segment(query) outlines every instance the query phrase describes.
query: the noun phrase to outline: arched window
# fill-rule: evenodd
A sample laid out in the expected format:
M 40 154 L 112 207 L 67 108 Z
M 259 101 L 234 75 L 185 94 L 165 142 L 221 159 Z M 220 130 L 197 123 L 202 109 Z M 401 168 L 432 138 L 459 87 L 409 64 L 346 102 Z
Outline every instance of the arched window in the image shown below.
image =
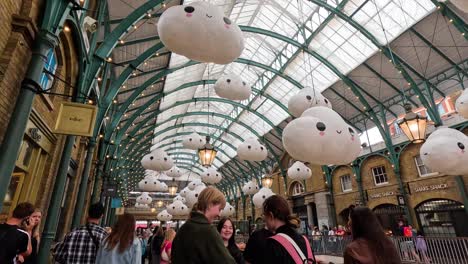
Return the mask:
M 52 74 L 55 74 L 57 67 L 57 58 L 54 49 L 50 49 L 47 54 L 47 59 L 44 66 L 44 71 L 41 76 L 40 82 L 40 86 L 41 86 L 43 90 L 47 90 L 51 88 L 53 83 L 54 78 Z
M 291 186 L 291 194 L 292 196 L 301 194 L 305 191 L 304 187 L 302 183 L 295 181 L 297 182 L 294 182 Z

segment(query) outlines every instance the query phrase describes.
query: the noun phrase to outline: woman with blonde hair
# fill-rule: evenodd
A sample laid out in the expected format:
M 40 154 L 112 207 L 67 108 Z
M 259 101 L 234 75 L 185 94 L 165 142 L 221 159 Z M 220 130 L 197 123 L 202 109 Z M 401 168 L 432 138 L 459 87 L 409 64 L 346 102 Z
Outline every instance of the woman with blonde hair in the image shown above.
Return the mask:
M 166 264 L 170 263 L 172 247 L 172 242 L 174 239 L 176 235 L 176 233 L 174 229 L 167 229 L 164 233 L 165 238 L 163 243 L 161 247 L 161 264 Z
M 220 214 L 221 209 L 225 207 L 226 201 L 224 195 L 217 189 L 213 187 L 207 187 L 198 195 L 198 201 L 193 207 L 190 217 L 185 224 L 181 227 L 173 241 L 171 256 L 172 264 L 184 264 L 188 263 L 195 264 L 211 263 L 236 264 L 234 260 L 225 246 L 221 237 L 215 228 L 211 224 Z
M 117 221 L 112 230 L 113 230 L 111 234 L 105 238 L 103 244 L 100 245 L 97 255 L 96 262 L 98 264 L 141 264 L 141 248 L 139 240 L 135 236 L 135 223 L 136 225 L 135 217 L 131 214 L 125 213 L 119 216 Z

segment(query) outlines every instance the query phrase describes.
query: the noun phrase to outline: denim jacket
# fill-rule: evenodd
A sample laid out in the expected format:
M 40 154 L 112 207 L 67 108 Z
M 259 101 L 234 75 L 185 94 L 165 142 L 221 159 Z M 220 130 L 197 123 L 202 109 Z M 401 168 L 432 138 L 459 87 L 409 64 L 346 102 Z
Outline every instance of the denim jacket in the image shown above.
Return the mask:
M 131 246 L 122 253 L 118 253 L 118 244 L 111 250 L 107 249 L 105 244 L 102 244 L 99 248 L 96 260 L 96 264 L 141 264 L 142 254 L 141 248 L 141 244 L 138 238 L 135 238 Z

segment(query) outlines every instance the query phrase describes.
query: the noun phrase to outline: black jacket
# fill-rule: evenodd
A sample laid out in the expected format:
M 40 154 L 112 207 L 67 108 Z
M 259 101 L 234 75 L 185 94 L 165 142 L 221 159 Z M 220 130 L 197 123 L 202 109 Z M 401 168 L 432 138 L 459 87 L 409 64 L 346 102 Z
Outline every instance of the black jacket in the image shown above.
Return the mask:
M 287 251 L 283 246 L 273 239 L 269 238 L 266 243 L 266 249 L 264 257 L 264 263 L 275 264 L 295 264 L 292 258 Z M 293 239 L 299 247 L 305 256 L 307 256 L 307 249 L 306 244 L 304 238 L 300 235 L 292 228 L 286 225 L 279 227 L 276 231 L 276 233 L 282 233 L 287 235 Z
M 233 257 L 237 264 L 243 264 L 245 263 L 244 258 L 242 253 L 235 243 L 232 244 L 230 243 L 227 248 L 231 256 Z
M 273 235 L 273 233 L 266 229 L 262 228 L 262 229 L 254 231 L 249 238 L 243 255 L 245 260 L 252 264 L 263 264 L 263 258 L 265 254 L 266 250 L 266 243 L 269 237 Z

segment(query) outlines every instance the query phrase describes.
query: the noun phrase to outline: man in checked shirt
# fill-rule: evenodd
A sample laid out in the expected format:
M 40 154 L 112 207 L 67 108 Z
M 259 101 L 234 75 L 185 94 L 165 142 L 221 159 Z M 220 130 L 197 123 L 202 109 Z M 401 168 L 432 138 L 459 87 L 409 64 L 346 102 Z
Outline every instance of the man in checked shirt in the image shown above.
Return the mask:
M 104 208 L 101 203 L 91 204 L 88 213 L 87 224 L 76 229 L 66 235 L 63 241 L 56 245 L 53 255 L 56 262 L 63 264 L 94 264 L 98 248 L 102 241 L 107 235 L 106 230 L 99 226 L 99 222 L 104 213 Z

